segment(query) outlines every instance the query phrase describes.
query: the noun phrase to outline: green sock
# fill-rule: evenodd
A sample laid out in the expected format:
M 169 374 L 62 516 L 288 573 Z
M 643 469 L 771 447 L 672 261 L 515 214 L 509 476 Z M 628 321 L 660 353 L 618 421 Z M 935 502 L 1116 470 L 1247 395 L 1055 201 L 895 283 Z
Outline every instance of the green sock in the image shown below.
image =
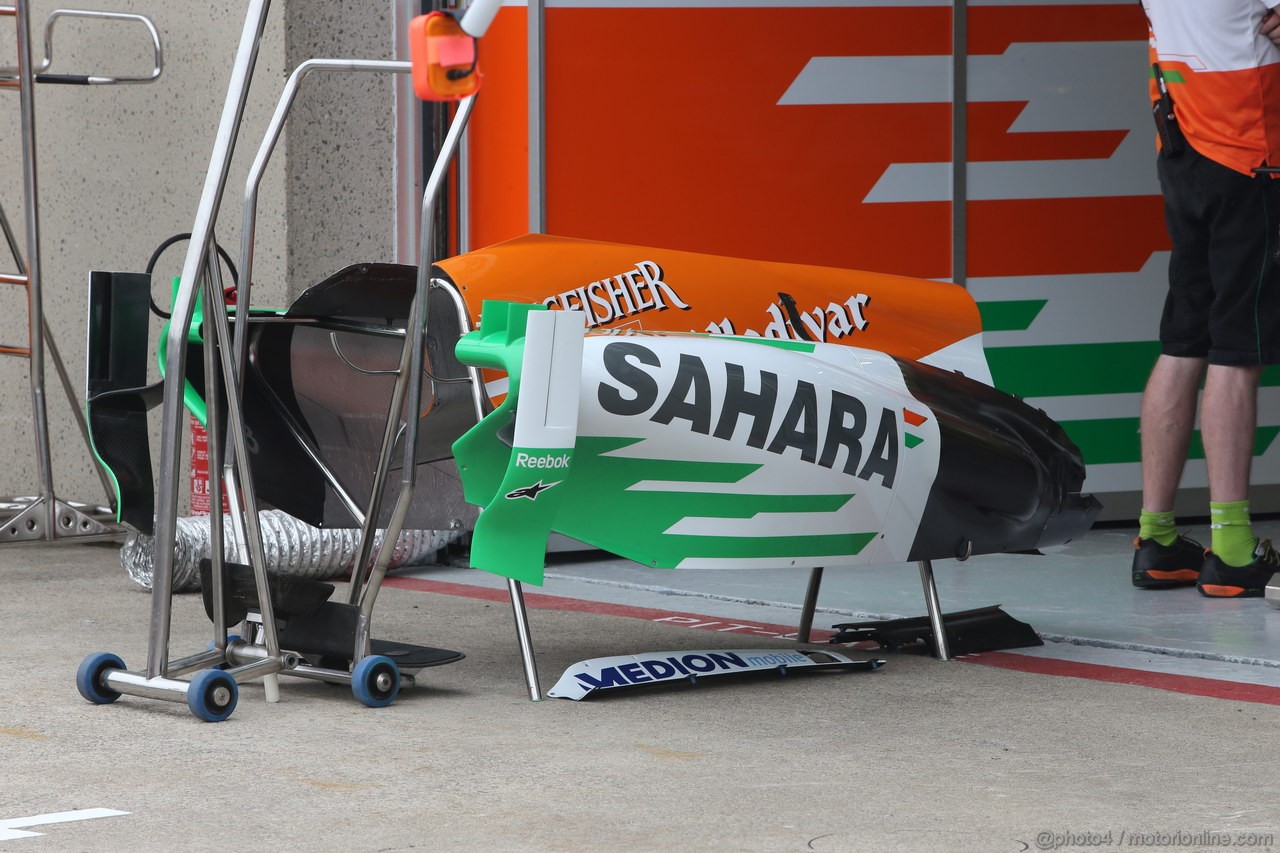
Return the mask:
M 1139 526 L 1139 537 L 1143 539 L 1152 539 L 1161 545 L 1168 546 L 1176 540 L 1177 534 L 1174 512 L 1149 512 L 1144 509 L 1140 511 Z
M 1224 503 L 1210 502 L 1211 528 L 1211 549 L 1216 556 L 1229 566 L 1236 567 L 1244 566 L 1252 562 L 1254 558 L 1253 554 L 1257 541 L 1252 530 L 1248 500 Z

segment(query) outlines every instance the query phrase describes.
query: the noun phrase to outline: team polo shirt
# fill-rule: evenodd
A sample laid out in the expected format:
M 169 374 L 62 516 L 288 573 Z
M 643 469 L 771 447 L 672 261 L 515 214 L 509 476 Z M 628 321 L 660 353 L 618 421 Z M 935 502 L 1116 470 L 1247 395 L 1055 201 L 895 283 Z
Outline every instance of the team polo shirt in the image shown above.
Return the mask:
M 1202 154 L 1237 171 L 1250 175 L 1252 168 L 1262 165 L 1280 166 L 1280 49 L 1259 31 L 1268 9 L 1280 6 L 1280 0 L 1143 0 L 1151 31 L 1151 62 L 1158 62 L 1173 100 L 1178 124 L 1191 146 Z M 1153 78 L 1152 98 L 1159 94 Z

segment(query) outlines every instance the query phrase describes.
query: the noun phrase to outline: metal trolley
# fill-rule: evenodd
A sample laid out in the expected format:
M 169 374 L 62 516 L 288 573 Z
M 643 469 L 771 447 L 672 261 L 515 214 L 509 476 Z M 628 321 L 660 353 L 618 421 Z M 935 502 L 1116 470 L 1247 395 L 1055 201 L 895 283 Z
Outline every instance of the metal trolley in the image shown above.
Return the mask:
M 404 526 L 417 479 L 418 418 L 401 414 L 420 412 L 429 298 L 434 294 L 453 304 L 461 331 L 470 329 L 465 305 L 453 286 L 431 278 L 432 263 L 438 252 L 432 227 L 435 206 L 474 105 L 474 95 L 461 96 L 423 193 L 415 293 L 405 328 L 389 332 L 403 339 L 373 487 L 363 510 L 334 477 L 326 478 L 363 532 L 343 614 L 345 654 L 336 666 L 307 649 L 283 648 L 276 603 L 281 591 L 267 570 L 245 425 L 244 378 L 250 356 L 249 310 L 258 187 L 302 82 L 315 73 L 410 73 L 411 62 L 314 59 L 299 65 L 289 77 L 252 166 L 246 186 L 234 328 L 225 310 L 205 310 L 203 352 L 210 470 L 223 472 L 210 480 L 212 507 L 222 505 L 224 488 L 231 508 L 229 532 L 215 512 L 205 595 L 214 635 L 208 649 L 177 660 L 169 660 L 181 442 L 186 419 L 183 409 L 188 337 L 198 300 L 208 307 L 222 305 L 224 287 L 212 228 L 228 181 L 231 153 L 240 134 L 246 101 L 270 5 L 269 0 L 250 0 L 164 346 L 166 370 L 163 382 L 160 470 L 155 499 L 155 558 L 147 666 L 131 672 L 114 653 L 93 653 L 84 659 L 77 674 L 77 688 L 86 699 L 104 705 L 125 694 L 185 703 L 194 715 L 209 722 L 227 719 L 237 704 L 239 682 L 263 678 L 267 701 L 277 701 L 279 674 L 350 685 L 357 700 L 374 707 L 389 705 L 415 668 L 457 660 L 459 653 L 421 647 L 390 649 L 370 637 L 373 606 L 388 569 L 392 547 L 373 548 L 384 484 L 394 467 L 397 446 L 403 455 L 401 482 L 382 541 L 392 543 Z M 458 26 L 458 36 L 480 37 L 501 5 L 500 0 L 475 0 Z M 486 405 L 477 373 L 473 368 L 467 378 L 478 417 Z M 228 633 L 230 624 L 243 619 L 247 631 L 244 639 Z M 235 556 L 230 564 L 222 558 L 226 549 Z M 229 585 L 244 595 L 238 604 Z

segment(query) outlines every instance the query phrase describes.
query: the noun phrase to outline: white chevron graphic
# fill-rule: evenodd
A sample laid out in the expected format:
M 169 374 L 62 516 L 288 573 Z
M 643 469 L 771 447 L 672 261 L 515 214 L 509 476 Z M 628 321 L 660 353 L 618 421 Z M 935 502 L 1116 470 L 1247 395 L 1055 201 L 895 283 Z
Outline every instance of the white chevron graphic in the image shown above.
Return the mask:
M 1035 346 L 1062 344 L 1107 343 L 1156 340 L 1158 336 L 1160 307 L 1167 286 L 1168 252 L 1156 252 L 1151 255 L 1141 269 L 1133 272 L 1083 273 L 969 278 L 965 286 L 978 303 L 1043 299 L 1047 303 L 1030 327 L 1020 331 L 984 331 L 983 336 L 986 347 Z
M 1105 197 L 1159 194 L 1154 165 L 1154 144 L 1145 84 L 1145 41 L 1015 44 L 999 56 L 970 56 L 967 64 L 969 102 L 1027 102 L 1008 132 L 1124 131 L 1126 135 L 1110 157 L 1079 160 L 971 162 L 967 165 L 969 200 Z M 813 57 L 778 101 L 779 106 L 951 102 L 951 56 L 917 56 L 913 57 Z M 864 203 L 950 201 L 950 161 L 892 164 L 864 199 Z

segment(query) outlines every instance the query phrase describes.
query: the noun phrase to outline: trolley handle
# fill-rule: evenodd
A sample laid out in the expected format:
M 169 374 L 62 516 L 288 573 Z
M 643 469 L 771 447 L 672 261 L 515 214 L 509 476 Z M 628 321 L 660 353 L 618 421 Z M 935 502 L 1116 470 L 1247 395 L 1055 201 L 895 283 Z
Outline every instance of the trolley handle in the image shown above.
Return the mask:
M 163 51 L 158 31 L 150 19 L 141 14 L 65 9 L 59 9 L 52 12 L 46 20 L 44 35 L 45 56 L 33 75 L 36 82 L 67 85 L 122 85 L 150 83 L 160 77 L 163 69 Z M 151 40 L 153 53 L 153 68 L 148 76 L 120 76 L 56 73 L 48 72 L 54 60 L 53 33 L 57 20 L 64 17 L 135 22 L 145 27 Z M 0 80 L 17 81 L 16 69 L 7 69 Z

